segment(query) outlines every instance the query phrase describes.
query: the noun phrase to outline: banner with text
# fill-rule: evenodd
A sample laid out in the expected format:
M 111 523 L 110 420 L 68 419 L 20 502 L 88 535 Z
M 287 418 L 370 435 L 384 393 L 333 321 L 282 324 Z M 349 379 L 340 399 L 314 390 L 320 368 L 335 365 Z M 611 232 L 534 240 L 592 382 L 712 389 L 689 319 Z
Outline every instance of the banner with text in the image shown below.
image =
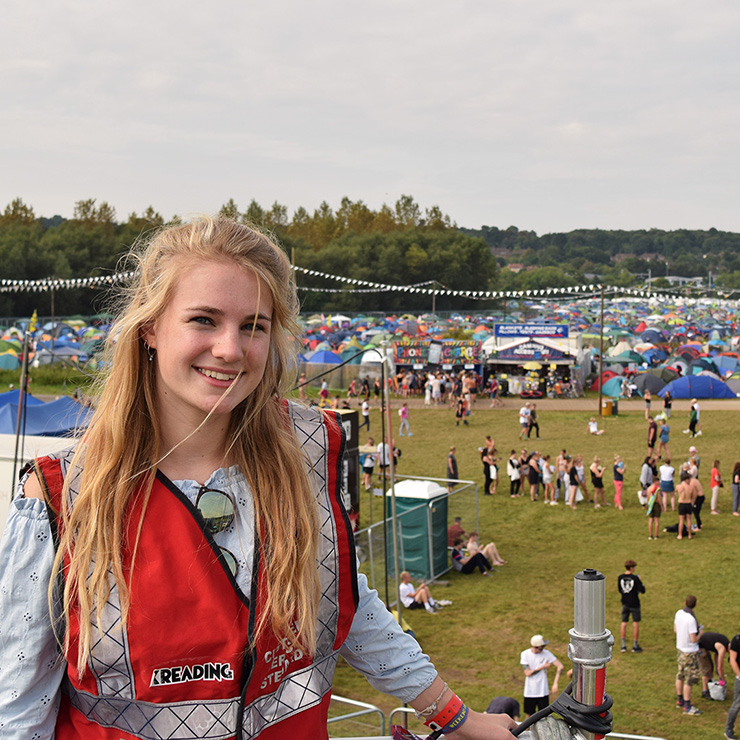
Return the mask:
M 432 342 L 424 340 L 417 340 L 405 342 L 393 342 L 395 364 L 399 365 L 428 364 L 448 364 L 455 365 L 480 363 L 481 346 L 480 342 L 473 340 L 458 340 L 438 342 Z M 430 346 L 432 350 L 430 358 Z
M 509 338 L 541 337 L 554 338 L 568 338 L 569 334 L 568 332 L 569 328 L 567 324 L 543 324 L 539 323 L 511 324 L 495 324 L 495 336 Z

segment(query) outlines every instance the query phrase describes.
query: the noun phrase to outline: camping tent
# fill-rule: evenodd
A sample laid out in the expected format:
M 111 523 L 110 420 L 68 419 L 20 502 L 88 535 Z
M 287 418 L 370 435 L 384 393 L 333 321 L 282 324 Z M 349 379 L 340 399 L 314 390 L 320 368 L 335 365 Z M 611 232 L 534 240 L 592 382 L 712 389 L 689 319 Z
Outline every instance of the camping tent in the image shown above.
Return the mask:
M 674 399 L 698 398 L 736 398 L 736 394 L 722 381 L 708 376 L 687 376 L 679 378 L 667 384 L 659 393 L 662 398 L 668 390 Z
M 22 420 L 21 429 L 28 435 L 59 436 L 71 436 L 75 430 L 87 427 L 93 409 L 81 405 L 65 395 L 55 401 L 44 403 L 29 404 L 25 410 L 25 427 Z M 18 404 L 10 402 L 0 408 L 0 434 L 15 434 L 18 414 Z

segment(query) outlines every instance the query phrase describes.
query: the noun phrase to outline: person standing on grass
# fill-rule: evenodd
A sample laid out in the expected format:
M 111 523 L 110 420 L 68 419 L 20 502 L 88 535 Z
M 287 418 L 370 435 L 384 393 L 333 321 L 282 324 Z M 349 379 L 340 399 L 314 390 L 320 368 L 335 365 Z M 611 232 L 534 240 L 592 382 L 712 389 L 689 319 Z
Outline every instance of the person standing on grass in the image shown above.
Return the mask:
M 544 487 L 544 503 L 553 505 L 557 503 L 555 499 L 555 490 L 553 480 L 554 470 L 554 466 L 550 464 L 550 454 L 541 457 L 540 463 L 543 487 Z
M 655 446 L 657 438 L 658 428 L 656 423 L 652 416 L 648 416 L 648 435 L 647 440 L 648 452 L 650 456 L 655 456 Z
M 700 675 L 698 655 L 699 651 L 699 641 L 704 627 L 699 625 L 693 611 L 697 602 L 695 595 L 688 595 L 683 607 L 677 611 L 674 617 L 674 631 L 676 635 L 677 660 L 678 668 L 675 684 L 676 688 L 676 706 L 683 709 L 685 715 L 698 715 L 702 712 L 691 704 L 691 697 L 692 687 L 699 682 Z
M 456 447 L 451 446 L 447 458 L 446 475 L 448 492 L 451 493 L 456 485 L 459 478 L 457 461 L 455 455 Z
M 462 396 L 458 398 L 456 405 L 456 426 L 459 426 L 460 421 L 463 421 L 464 425 L 468 426 L 469 423 L 465 415 L 466 413 L 466 404 L 465 400 Z
M 365 490 L 369 491 L 372 487 L 372 475 L 375 467 L 376 453 L 374 452 L 364 454 L 362 465 L 363 465 L 363 483 Z M 375 444 L 372 438 L 368 436 L 367 446 L 372 448 Z
M 665 418 L 661 420 L 659 431 L 659 436 L 658 455 L 659 459 L 662 458 L 663 453 L 665 453 L 666 458 L 670 458 L 670 451 L 668 445 L 670 437 L 670 428 Z
M 524 439 L 525 434 L 529 431 L 530 413 L 530 403 L 526 402 L 520 409 L 519 414 L 519 420 L 520 428 L 519 439 Z
M 563 500 L 567 502 L 569 490 L 568 473 L 568 458 L 566 449 L 562 449 L 560 454 L 557 456 L 555 464 L 557 478 L 555 496 L 555 504 L 557 501 L 562 493 Z
M 524 699 L 524 712 L 527 717 L 547 707 L 550 702 L 549 698 L 551 691 L 548 684 L 547 672 L 550 666 L 556 665 L 556 674 L 552 689 L 552 693 L 557 693 L 559 679 L 564 669 L 562 664 L 546 647 L 550 642 L 538 634 L 532 637 L 530 643 L 531 647 L 521 652 L 520 663 L 524 670 L 525 679 L 523 695 Z
M 740 516 L 740 461 L 735 463 L 733 468 L 731 485 L 732 497 L 732 512 L 734 516 Z
M 585 466 L 583 460 L 583 456 L 580 454 L 575 457 L 575 465 L 578 481 L 578 485 L 582 492 L 587 503 L 591 503 L 590 497 L 585 480 Z
M 668 499 L 670 495 L 671 507 L 671 511 L 675 510 L 675 485 L 674 483 L 675 469 L 671 464 L 670 457 L 659 467 L 660 484 L 663 500 L 663 509 L 667 511 L 668 505 Z
M 411 431 L 410 426 L 408 419 L 409 410 L 408 405 L 405 401 L 399 410 L 400 422 L 399 436 L 404 436 L 404 430 L 406 431 L 409 437 L 414 435 Z
M 652 457 L 649 455 L 645 457 L 642 467 L 639 480 L 642 488 L 642 499 L 644 500 L 643 509 L 647 502 L 647 490 L 652 485 L 654 477 L 653 461 Z
M 370 431 L 370 406 L 369 402 L 367 398 L 365 398 L 362 403 L 361 408 L 362 422 L 359 427 L 360 430 L 364 427 L 367 427 L 368 434 Z
M 719 470 L 720 460 L 715 459 L 710 474 L 710 487 L 712 492 L 711 503 L 711 514 L 715 515 L 720 513 L 718 506 L 718 500 L 720 489 L 723 485 L 721 474 Z
M 692 539 L 692 524 L 691 519 L 695 497 L 695 491 L 690 482 L 690 475 L 686 472 L 682 470 L 681 477 L 681 481 L 677 489 L 678 499 L 678 508 L 679 518 L 677 539 L 683 539 L 684 525 L 687 530 L 688 540 Z
M 733 702 L 728 712 L 725 729 L 725 738 L 728 740 L 735 740 L 736 736 L 734 730 L 735 721 L 740 711 L 740 634 L 736 634 L 730 642 L 729 649 L 729 662 L 734 675 L 734 681 Z
M 645 411 L 645 418 L 646 420 L 650 418 L 651 404 L 651 398 L 652 398 L 650 390 L 646 389 L 644 393 Z
M 672 401 L 673 400 L 670 391 L 666 391 L 663 398 L 664 406 L 664 413 L 666 418 L 669 419 L 671 418 Z
M 614 502 L 615 508 L 623 511 L 622 498 L 625 465 L 620 455 L 616 454 L 614 458 L 613 473 L 614 489 L 615 487 Z
M 510 496 L 515 497 L 519 496 L 521 482 L 520 477 L 520 464 L 515 450 L 512 449 L 510 456 L 507 462 L 507 473 L 510 479 Z
M 658 539 L 659 535 L 659 529 L 660 519 L 662 512 L 662 497 L 659 488 L 658 482 L 654 481 L 647 490 L 648 497 L 647 500 L 647 510 L 649 534 L 649 540 Z
M 571 509 L 576 510 L 576 498 L 579 487 L 578 472 L 576 467 L 575 460 L 571 459 L 567 455 L 568 466 L 567 475 L 568 473 L 569 495 L 567 502 Z
M 627 649 L 626 642 L 626 632 L 628 620 L 631 614 L 633 623 L 633 642 L 632 653 L 639 653 L 643 651 L 638 642 L 639 634 L 639 626 L 641 619 L 640 593 L 645 593 L 645 587 L 640 578 L 635 572 L 637 563 L 631 558 L 624 563 L 625 572 L 618 577 L 618 590 L 621 596 L 622 607 L 620 633 L 621 643 L 621 652 L 625 653 Z
M 535 429 L 536 431 L 536 436 L 539 440 L 540 436 L 540 428 L 538 422 L 538 418 L 536 408 L 536 404 L 532 403 L 531 402 L 530 407 L 529 424 L 527 432 L 527 437 L 529 440 L 532 430 Z
M 705 500 L 704 490 L 698 478 L 691 475 L 691 474 L 688 470 L 689 476 L 688 483 L 692 490 L 692 513 L 698 530 L 702 529 L 701 511 Z
M 602 465 L 599 457 L 595 456 L 593 462 L 590 467 L 591 480 L 594 487 L 594 508 L 599 508 L 602 506 L 606 506 L 605 497 L 603 478 L 606 468 Z M 601 504 L 599 501 L 601 498 Z

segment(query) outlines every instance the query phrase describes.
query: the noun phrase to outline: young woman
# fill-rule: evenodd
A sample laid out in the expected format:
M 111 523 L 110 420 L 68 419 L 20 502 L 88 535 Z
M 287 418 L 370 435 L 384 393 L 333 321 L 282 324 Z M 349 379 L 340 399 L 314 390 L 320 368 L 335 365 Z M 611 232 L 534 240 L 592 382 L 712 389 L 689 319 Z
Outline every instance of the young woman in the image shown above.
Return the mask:
M 0 544 L 0 669 L 5 690 L 0 693 L 0 724 L 3 740 L 31 738 L 129 740 L 144 738 L 327 738 L 326 719 L 334 666 L 340 652 L 376 685 L 419 710 L 458 703 L 413 639 L 408 637 L 356 571 L 352 533 L 340 498 L 343 433 L 335 414 L 284 402 L 295 357 L 298 303 L 290 265 L 282 250 L 251 228 L 226 219 L 203 218 L 157 232 L 139 260 L 135 283 L 111 335 L 112 361 L 91 425 L 74 451 L 38 460 L 21 483 Z M 452 737 L 511 738 L 508 718 L 471 713 Z
M 601 463 L 600 459 L 597 455 L 590 466 L 591 481 L 594 488 L 594 508 L 599 508 L 606 505 L 603 478 L 604 473 L 606 469 Z
M 576 499 L 578 490 L 580 486 L 578 472 L 575 459 L 568 459 L 567 466 L 567 470 L 569 486 L 569 493 L 568 504 L 572 510 L 576 510 Z
M 507 462 L 507 474 L 510 479 L 510 496 L 515 497 L 519 496 L 521 482 L 520 477 L 520 463 L 516 451 L 512 449 L 510 456 Z
M 740 461 L 735 463 L 732 474 L 731 490 L 732 492 L 732 512 L 734 516 L 740 516 Z
M 662 512 L 662 508 L 660 487 L 658 481 L 654 481 L 647 489 L 648 500 L 647 509 L 649 536 L 649 540 L 656 539 L 659 537 L 659 531 L 660 519 Z
M 670 437 L 670 428 L 665 417 L 660 423 L 658 438 L 659 438 L 658 450 L 657 450 L 659 459 L 663 456 L 670 460 L 670 452 L 668 444 Z
M 479 543 L 479 534 L 473 531 L 469 533 L 469 537 L 466 548 L 470 556 L 480 552 L 495 566 L 501 566 L 507 563 L 500 555 L 494 543 L 490 541 L 485 547 L 481 547 Z
M 621 456 L 617 454 L 614 458 L 613 473 L 613 478 L 615 491 L 614 498 L 614 504 L 617 509 L 623 510 L 622 500 L 622 496 L 624 480 L 624 474 L 625 466 Z
M 544 503 L 553 505 L 556 504 L 555 495 L 555 489 L 553 481 L 553 476 L 555 471 L 554 467 L 550 462 L 551 456 L 547 453 L 541 460 L 542 480 L 544 491 Z
M 723 485 L 721 474 L 719 468 L 720 462 L 718 459 L 714 461 L 710 474 L 710 487 L 712 492 L 711 503 L 711 514 L 716 515 L 720 513 L 718 506 L 718 500 L 720 489 Z

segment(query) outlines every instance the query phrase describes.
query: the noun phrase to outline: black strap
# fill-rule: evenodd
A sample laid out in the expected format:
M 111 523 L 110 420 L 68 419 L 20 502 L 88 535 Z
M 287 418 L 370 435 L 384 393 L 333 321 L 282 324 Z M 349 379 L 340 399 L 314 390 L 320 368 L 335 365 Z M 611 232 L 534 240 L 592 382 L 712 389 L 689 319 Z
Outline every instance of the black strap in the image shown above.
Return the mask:
M 605 693 L 603 704 L 596 706 L 583 704 L 572 697 L 572 681 L 555 701 L 544 709 L 532 715 L 511 731 L 513 735 L 518 736 L 526 729 L 538 721 L 553 713 L 559 715 L 568 725 L 577 727 L 587 732 L 599 735 L 608 735 L 613 729 L 613 715 L 609 710 L 613 704 L 613 699 Z

